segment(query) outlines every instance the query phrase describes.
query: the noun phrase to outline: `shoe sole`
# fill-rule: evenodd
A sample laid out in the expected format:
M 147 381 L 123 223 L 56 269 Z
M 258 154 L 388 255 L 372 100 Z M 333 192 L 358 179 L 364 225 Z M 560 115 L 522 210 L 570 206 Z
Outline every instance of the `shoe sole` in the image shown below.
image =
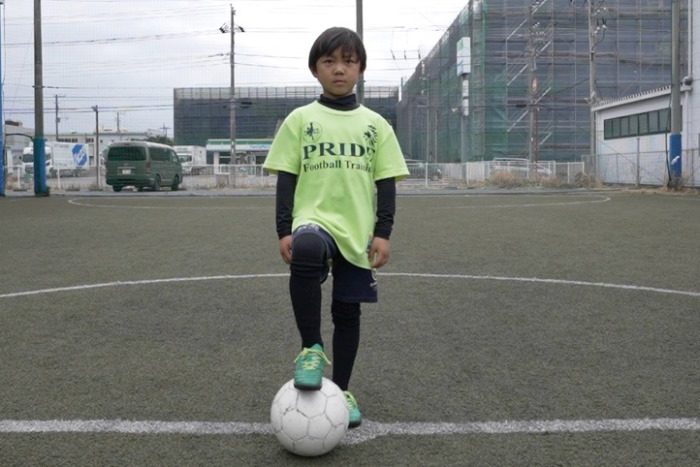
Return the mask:
M 307 385 L 294 383 L 294 387 L 299 390 L 304 391 L 313 391 L 320 390 L 322 386 L 323 385 Z
M 355 423 L 350 423 L 348 427 L 350 429 L 356 428 L 360 426 L 362 422 L 360 421 Z

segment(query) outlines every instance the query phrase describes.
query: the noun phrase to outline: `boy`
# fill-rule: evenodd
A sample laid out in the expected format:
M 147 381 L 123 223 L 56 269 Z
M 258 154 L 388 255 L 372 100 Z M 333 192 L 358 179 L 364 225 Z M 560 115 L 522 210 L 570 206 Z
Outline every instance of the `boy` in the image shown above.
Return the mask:
M 311 46 L 308 67 L 323 89 L 323 93 L 317 101 L 296 109 L 287 117 L 275 137 L 263 168 L 278 174 L 276 197 L 276 223 L 281 257 L 290 267 L 289 291 L 296 322 L 302 341 L 302 350 L 295 360 L 294 386 L 301 390 L 317 390 L 321 387 L 325 364 L 329 364 L 321 335 L 321 287 L 332 264 L 333 288 L 331 314 L 333 322 L 333 381 L 343 390 L 350 409 L 350 427 L 359 426 L 362 418 L 356 398 L 347 390 L 359 344 L 360 330 L 360 302 L 377 302 L 377 284 L 373 271 L 387 263 L 390 252 L 390 238 L 395 210 L 395 180 L 409 174 L 396 137 L 388 122 L 378 114 L 357 103 L 353 89 L 366 67 L 366 52 L 360 37 L 350 29 L 335 27 L 324 31 Z

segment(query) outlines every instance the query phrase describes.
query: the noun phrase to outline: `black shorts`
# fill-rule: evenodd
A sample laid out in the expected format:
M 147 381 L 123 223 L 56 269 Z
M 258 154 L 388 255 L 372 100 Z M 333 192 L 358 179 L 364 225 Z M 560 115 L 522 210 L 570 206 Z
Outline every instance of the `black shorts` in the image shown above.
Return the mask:
M 326 254 L 324 262 L 327 266 L 320 281 L 324 282 L 330 268 L 333 278 L 333 290 L 332 295 L 334 299 L 348 303 L 355 303 L 364 302 L 373 303 L 378 301 L 378 286 L 374 270 L 361 268 L 349 262 L 343 257 L 331 235 L 319 226 L 315 224 L 305 224 L 300 226 L 294 231 L 293 236 L 304 234 L 315 234 L 322 238 L 326 246 Z

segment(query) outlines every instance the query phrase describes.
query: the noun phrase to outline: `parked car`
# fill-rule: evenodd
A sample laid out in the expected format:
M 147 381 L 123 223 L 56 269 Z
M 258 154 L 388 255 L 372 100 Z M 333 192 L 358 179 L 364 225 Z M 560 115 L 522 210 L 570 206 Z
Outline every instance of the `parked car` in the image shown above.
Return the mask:
M 111 143 L 106 154 L 106 183 L 111 186 L 115 192 L 120 192 L 124 186 L 134 186 L 139 192 L 148 187 L 156 192 L 163 186 L 170 186 L 173 191 L 179 190 L 183 175 L 182 165 L 178 156 L 172 146 L 143 141 Z
M 531 161 L 525 158 L 517 158 L 504 157 L 500 158 L 494 158 L 491 162 L 491 172 L 506 172 L 524 177 L 528 177 L 534 175 L 547 177 L 552 175 L 552 171 L 541 163 Z
M 405 159 L 409 173 L 408 178 L 426 179 L 426 169 L 427 171 L 427 178 L 432 181 L 437 181 L 442 179 L 442 172 L 437 164 L 427 164 L 423 161 L 411 159 Z

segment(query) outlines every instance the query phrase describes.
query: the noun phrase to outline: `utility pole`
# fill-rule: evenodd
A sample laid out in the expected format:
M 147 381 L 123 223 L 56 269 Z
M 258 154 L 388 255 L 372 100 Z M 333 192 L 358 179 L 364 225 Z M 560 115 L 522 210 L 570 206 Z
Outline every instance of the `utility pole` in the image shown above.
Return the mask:
M 595 51 L 597 45 L 603 40 L 607 26 L 605 18 L 603 16 L 607 9 L 605 6 L 605 0 L 588 0 L 589 47 L 589 85 L 590 93 L 589 97 L 590 113 L 590 148 L 589 152 L 593 174 L 597 178 L 597 153 L 596 116 L 594 108 L 598 100 L 596 84 L 596 74 Z
M 5 184 L 6 176 L 5 171 L 6 163 L 5 159 L 6 155 L 4 134 L 5 132 L 5 125 L 3 109 L 3 87 L 2 81 L 0 78 L 0 149 L 2 153 L 0 156 L 0 197 L 5 197 Z M 2 16 L 2 11 L 4 8 L 4 0 L 0 0 L 0 76 L 5 76 L 2 72 L 2 64 L 1 60 L 2 56 L 2 23 L 3 25 Z
M 95 114 L 95 139 L 94 148 L 95 154 L 94 156 L 96 172 L 96 188 L 100 189 L 100 149 L 99 144 L 100 140 L 99 127 L 99 107 L 96 105 L 91 107 Z
M 230 125 L 231 153 L 229 165 L 235 163 L 236 153 L 236 107 L 235 84 L 235 25 L 234 20 L 235 14 L 235 10 L 231 4 L 230 7 L 230 97 L 229 101 L 230 119 Z
M 680 188 L 682 181 L 682 148 L 680 86 L 681 82 L 680 69 L 680 0 L 672 0 L 672 52 L 671 95 L 671 124 L 669 140 L 669 182 L 671 187 L 675 189 Z
M 535 72 L 537 63 L 535 39 L 534 37 L 536 27 L 533 18 L 533 11 L 536 5 L 530 5 L 528 9 L 528 20 L 529 30 L 527 46 L 528 60 L 528 104 L 527 102 L 529 124 L 528 127 L 528 161 L 533 163 L 534 157 L 534 151 L 535 141 L 537 137 L 535 129 L 535 123 L 534 108 L 536 104 L 536 95 L 538 86 Z
M 59 97 L 63 97 L 65 96 L 54 95 L 55 101 L 55 141 L 59 142 L 59 122 L 60 124 L 59 109 L 58 99 Z
M 46 160 L 44 126 L 43 97 L 43 68 L 42 45 L 41 12 L 41 0 L 34 0 L 34 72 L 35 70 L 34 82 L 35 137 L 33 142 L 34 162 L 34 191 L 36 196 L 49 196 L 49 190 L 46 184 Z
M 363 0 L 356 0 L 356 25 L 357 33 L 362 40 L 363 38 Z M 358 81 L 357 86 L 357 97 L 358 103 L 362 104 L 364 101 L 364 71 L 363 73 Z

